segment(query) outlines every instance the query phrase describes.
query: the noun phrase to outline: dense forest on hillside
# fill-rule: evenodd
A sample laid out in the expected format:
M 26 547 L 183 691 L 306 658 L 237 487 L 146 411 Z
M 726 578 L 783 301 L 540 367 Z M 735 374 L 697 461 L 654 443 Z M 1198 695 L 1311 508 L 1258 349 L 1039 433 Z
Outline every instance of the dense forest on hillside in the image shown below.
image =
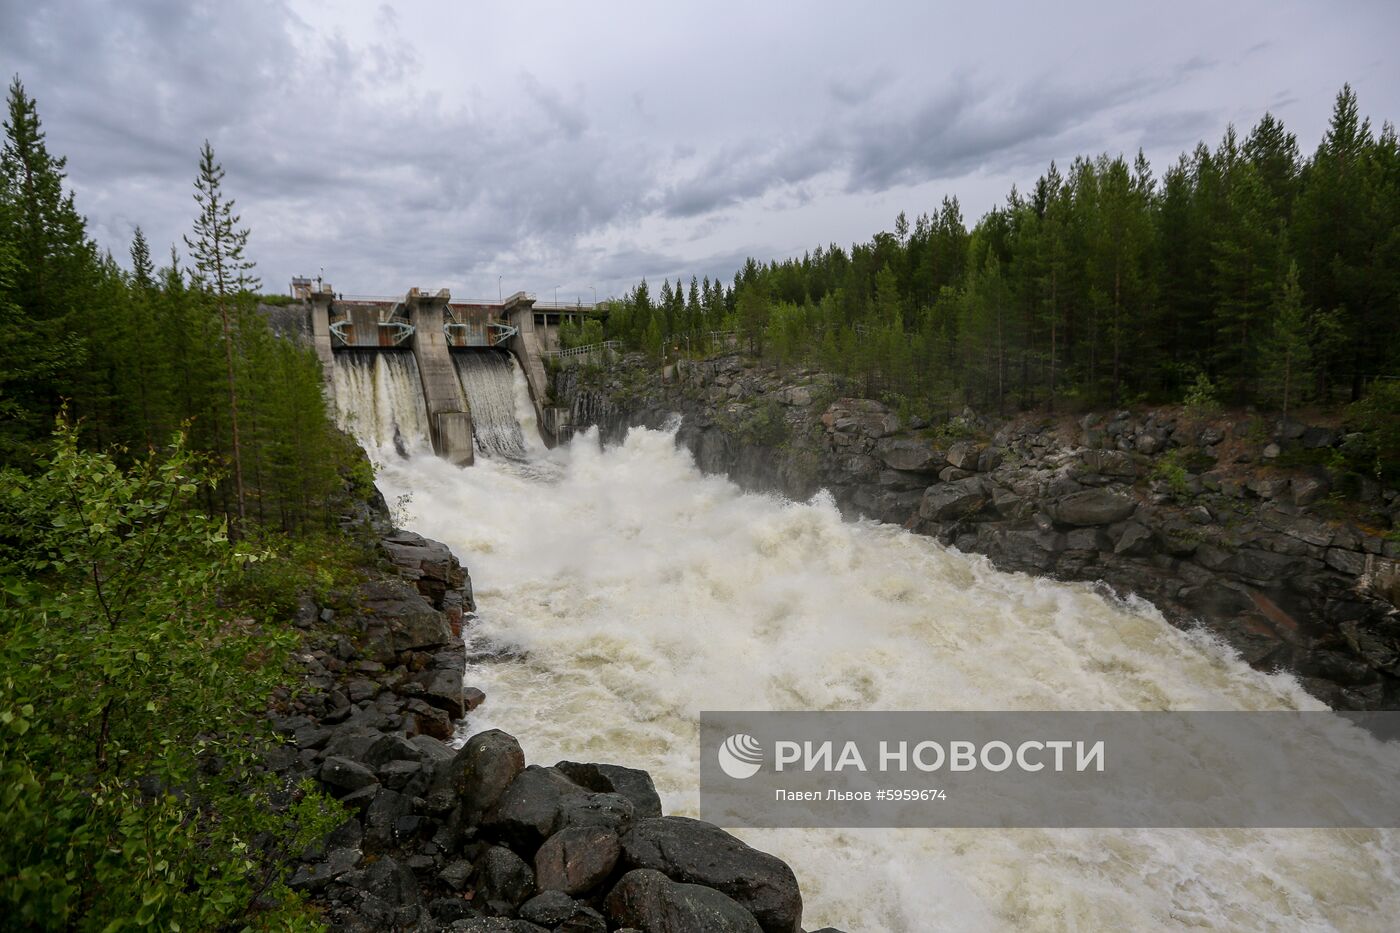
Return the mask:
M 716 281 L 664 282 L 655 296 L 644 281 L 611 308 L 604 327 L 595 321 L 567 336 L 577 344 L 604 335 L 656 353 L 673 353 L 712 330 L 738 329 L 751 350 L 782 364 L 817 365 L 850 378 L 864 390 L 934 417 L 967 404 L 1001 413 L 1042 405 L 1062 408 L 1200 399 L 1287 411 L 1302 404 L 1355 402 L 1374 390 L 1400 402 L 1400 148 L 1392 123 L 1375 132 L 1349 86 L 1339 92 L 1328 128 L 1312 156 L 1303 157 L 1295 136 L 1268 113 L 1242 138 L 1232 126 L 1213 149 L 1203 142 L 1157 176 L 1143 157 L 1079 157 L 1065 168 L 1054 164 L 1025 192 L 1013 188 L 1005 203 L 968 228 L 956 197 L 859 245 L 819 247 L 799 259 L 746 263 L 728 288 Z
M 315 354 L 272 335 L 256 310 L 256 278 L 244 252 L 247 240 L 207 142 L 196 167 L 186 261 L 172 247 L 168 264 L 158 269 L 138 228 L 131 245 L 129 272 L 93 242 L 64 179 L 65 160 L 47 147 L 35 104 L 17 78 L 10 88 L 0 169 L 0 800 L 6 819 L 0 842 L 0 925 L 7 929 L 305 929 L 315 921 L 283 883 L 288 860 L 335 824 L 339 807 L 312 787 L 281 787 L 259 764 L 272 739 L 262 715 L 297 638 L 288 625 L 297 597 L 354 578 L 362 547 L 334 528 L 349 486 L 373 480 L 357 450 L 331 426 Z

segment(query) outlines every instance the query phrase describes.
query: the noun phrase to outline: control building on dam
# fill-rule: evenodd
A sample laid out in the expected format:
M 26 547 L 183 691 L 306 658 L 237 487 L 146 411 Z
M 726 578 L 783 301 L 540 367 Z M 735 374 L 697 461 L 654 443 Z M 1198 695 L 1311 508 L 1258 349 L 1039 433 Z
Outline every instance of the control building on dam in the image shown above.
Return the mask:
M 301 277 L 292 280 L 292 296 L 300 302 L 287 308 L 267 309 L 278 331 L 295 331 L 314 345 L 330 387 L 337 354 L 374 352 L 412 355 L 420 381 L 433 451 L 454 463 L 467 466 L 474 461 L 474 425 L 471 405 L 458 375 L 454 357 L 459 354 L 510 353 L 524 373 L 543 441 L 550 446 L 567 429 L 568 411 L 549 405 L 545 359 L 559 351 L 559 326 L 567 320 L 579 318 L 592 311 L 592 305 L 540 303 L 530 293 L 518 292 L 499 301 L 453 300 L 448 290 L 409 289 L 402 297 L 339 296 L 328 283 Z

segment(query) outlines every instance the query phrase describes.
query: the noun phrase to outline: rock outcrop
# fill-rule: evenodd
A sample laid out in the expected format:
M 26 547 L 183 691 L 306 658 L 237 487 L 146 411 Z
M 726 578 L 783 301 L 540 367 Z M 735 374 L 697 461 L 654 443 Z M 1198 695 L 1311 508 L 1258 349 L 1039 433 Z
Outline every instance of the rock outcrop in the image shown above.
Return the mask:
M 577 429 L 596 423 L 605 442 L 618 439 L 631 424 L 661 427 L 675 412 L 684 416 L 676 440 L 692 452 L 701 471 L 727 474 L 742 486 L 804 499 L 825 487 L 846 513 L 896 523 L 967 551 L 988 555 L 999 567 L 1073 580 L 1101 581 L 1118 592 L 1145 596 L 1177 625 L 1204 624 L 1257 668 L 1293 670 L 1307 689 L 1337 709 L 1400 709 L 1400 494 L 1366 477 L 1327 469 L 1332 452 L 1347 439 L 1334 427 L 1268 420 L 1256 415 L 1196 417 L 1178 407 L 1087 415 L 984 419 L 968 411 L 937 428 L 870 399 L 844 397 L 835 379 L 810 370 L 783 374 L 735 354 L 677 365 L 669 381 L 638 356 L 590 378 L 569 372 L 556 394 L 571 405 Z
M 647 772 L 612 763 L 562 761 L 551 767 L 528 765 L 519 741 L 498 729 L 478 732 L 453 748 L 453 738 L 465 733 L 463 717 L 485 697 L 465 684 L 466 652 L 461 634 L 475 616 L 468 574 L 445 546 L 409 532 L 391 531 L 380 542 L 387 567 L 324 607 L 305 600 L 296 618 L 308 648 L 298 655 L 301 688 L 278 690 L 269 717 L 286 743 L 267 752 L 266 766 L 289 783 L 310 777 L 345 806 L 347 820 L 301 857 L 288 882 L 320 906 L 331 929 L 339 931 L 486 931 L 600 933 L 625 927 L 648 933 L 711 933 L 725 931 L 800 933 L 802 901 L 792 872 L 781 860 L 751 848 L 716 826 L 662 815 L 661 800 Z

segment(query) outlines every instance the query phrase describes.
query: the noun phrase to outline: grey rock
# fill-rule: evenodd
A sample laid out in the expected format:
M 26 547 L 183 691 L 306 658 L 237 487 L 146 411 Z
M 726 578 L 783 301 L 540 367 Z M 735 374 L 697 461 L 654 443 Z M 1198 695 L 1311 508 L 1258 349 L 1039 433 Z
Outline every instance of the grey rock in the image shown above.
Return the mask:
M 392 858 L 386 856 L 375 861 L 360 870 L 342 875 L 339 879 L 340 883 L 359 889 L 393 907 L 416 906 L 420 901 L 420 894 L 416 878 L 409 868 Z
M 467 708 L 464 694 L 462 670 L 446 670 L 441 669 L 423 672 L 415 676 L 414 681 L 423 687 L 421 695 L 427 702 L 444 710 L 452 719 L 458 719 L 465 715 Z
M 877 442 L 874 453 L 888 467 L 895 470 L 923 473 L 935 473 L 947 464 L 946 456 L 928 443 L 911 438 L 884 438 Z
M 333 792 L 345 793 L 359 790 L 378 783 L 378 779 L 372 771 L 358 763 L 341 757 L 330 757 L 323 762 L 319 776 L 321 782 L 331 788 Z
M 964 479 L 929 487 L 924 494 L 919 507 L 919 517 L 929 520 L 942 521 L 965 517 L 981 510 L 987 502 L 987 497 L 981 477 L 969 477 Z
M 779 858 L 752 848 L 717 826 L 679 816 L 639 820 L 622 838 L 622 860 L 626 868 L 656 869 L 674 880 L 688 884 L 701 884 L 724 893 L 749 911 L 767 933 L 793 933 L 800 930 L 802 899 L 793 871 Z
M 323 889 L 332 881 L 353 870 L 360 860 L 361 854 L 356 848 L 334 848 L 329 851 L 324 861 L 299 867 L 288 882 L 288 886 L 293 890 L 315 893 Z
M 511 913 L 523 902 L 535 893 L 534 876 L 528 864 L 510 849 L 503 846 L 490 846 L 474 866 L 473 880 L 478 896 L 499 913 Z
M 560 761 L 554 767 L 577 785 L 599 793 L 617 793 L 627 798 L 634 804 L 636 817 L 654 817 L 662 815 L 661 801 L 651 778 L 646 771 L 612 764 L 584 763 Z
M 619 794 L 593 792 L 581 797 L 567 796 L 562 799 L 554 827 L 555 831 L 571 827 L 604 827 L 620 833 L 632 823 L 636 816 L 636 807 L 630 799 Z
M 605 911 L 609 920 L 619 926 L 634 926 L 645 933 L 760 933 L 765 930 L 747 910 L 720 891 L 694 884 L 675 882 L 659 871 L 640 869 L 626 873 L 605 900 Z M 783 933 L 795 933 L 795 926 Z
M 457 859 L 448 863 L 439 874 L 439 880 L 456 891 L 465 888 L 472 871 L 472 866 L 470 862 L 464 859 Z
M 1105 488 L 1085 490 L 1068 495 L 1048 505 L 1046 510 L 1055 521 L 1065 524 L 1082 526 L 1111 524 L 1127 518 L 1137 509 L 1137 502 L 1132 497 Z
M 1140 554 L 1146 552 L 1153 539 L 1153 533 L 1147 528 L 1136 522 L 1130 522 L 1125 527 L 1114 548 L 1114 554 Z
M 483 816 L 480 827 L 491 836 L 503 840 L 521 853 L 532 856 L 541 843 L 553 832 L 567 800 L 586 796 L 589 792 L 570 781 L 556 770 L 532 765 L 520 772 L 509 785 L 496 803 Z
M 536 852 L 534 861 L 536 882 L 538 890 L 559 890 L 572 895 L 583 894 L 592 890 L 610 875 L 620 856 L 619 836 L 610 829 L 598 827 L 575 827 L 561 830 L 548 837 Z
M 386 788 L 380 790 L 368 807 L 363 817 L 365 850 L 369 852 L 384 852 L 393 848 L 396 842 L 396 826 L 399 820 L 412 813 L 412 800 L 395 791 Z
M 1308 506 L 1324 498 L 1330 491 L 1329 485 L 1324 479 L 1317 477 L 1302 477 L 1292 481 L 1292 501 L 1299 506 Z
M 963 470 L 972 471 L 977 471 L 978 461 L 983 449 L 981 445 L 971 441 L 964 440 L 955 442 L 949 447 L 946 457 L 948 464 Z
M 500 730 L 489 730 L 470 736 L 449 762 L 441 762 L 436 766 L 433 780 L 427 795 L 427 804 L 434 811 L 448 810 L 460 800 L 470 813 L 478 816 L 494 806 L 524 767 L 524 756 L 517 739 Z
M 607 928 L 606 921 L 600 913 L 559 891 L 544 891 L 522 904 L 518 912 L 519 918 L 562 933 L 606 933 Z

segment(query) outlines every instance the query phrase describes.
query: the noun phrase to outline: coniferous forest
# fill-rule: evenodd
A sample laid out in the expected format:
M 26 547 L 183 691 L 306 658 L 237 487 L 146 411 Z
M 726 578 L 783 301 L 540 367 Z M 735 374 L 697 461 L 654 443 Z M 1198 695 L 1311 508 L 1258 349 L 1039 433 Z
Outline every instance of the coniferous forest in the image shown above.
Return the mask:
M 275 336 L 257 310 L 257 284 L 243 229 L 210 146 L 191 154 L 190 233 L 160 261 L 138 228 L 122 263 L 94 242 L 65 179 L 65 159 L 48 149 L 36 103 L 17 78 L 10 87 L 0 168 L 0 799 L 7 829 L 0 841 L 0 927 L 7 929 L 162 929 L 315 928 L 314 920 L 285 885 L 287 860 L 336 824 L 337 805 L 314 787 L 279 787 L 259 762 L 272 741 L 263 713 L 297 639 L 288 624 L 299 594 L 320 591 L 353 575 L 364 548 L 336 527 L 350 488 L 367 489 L 373 474 L 351 441 L 334 430 L 323 393 L 321 364 L 310 350 Z
M 934 418 L 968 404 L 999 415 L 1040 406 L 1060 410 L 1196 399 L 1286 412 L 1303 405 L 1335 406 L 1378 395 L 1393 409 L 1400 395 L 1400 148 L 1393 123 L 1372 126 L 1349 85 L 1338 93 L 1326 132 L 1310 155 L 1278 119 L 1266 113 L 1246 135 L 1229 126 L 1214 148 L 1204 142 L 1159 173 L 1143 159 L 1105 154 L 1056 165 L 970 226 L 955 196 L 859 244 L 819 246 L 798 259 L 745 263 L 729 287 L 718 281 L 663 282 L 657 295 L 643 282 L 611 308 L 605 335 L 660 355 L 712 330 L 737 329 L 748 348 L 782 365 L 815 365 L 848 378 L 856 391 L 884 398 Z M 601 335 L 597 325 L 569 336 L 577 344 Z

